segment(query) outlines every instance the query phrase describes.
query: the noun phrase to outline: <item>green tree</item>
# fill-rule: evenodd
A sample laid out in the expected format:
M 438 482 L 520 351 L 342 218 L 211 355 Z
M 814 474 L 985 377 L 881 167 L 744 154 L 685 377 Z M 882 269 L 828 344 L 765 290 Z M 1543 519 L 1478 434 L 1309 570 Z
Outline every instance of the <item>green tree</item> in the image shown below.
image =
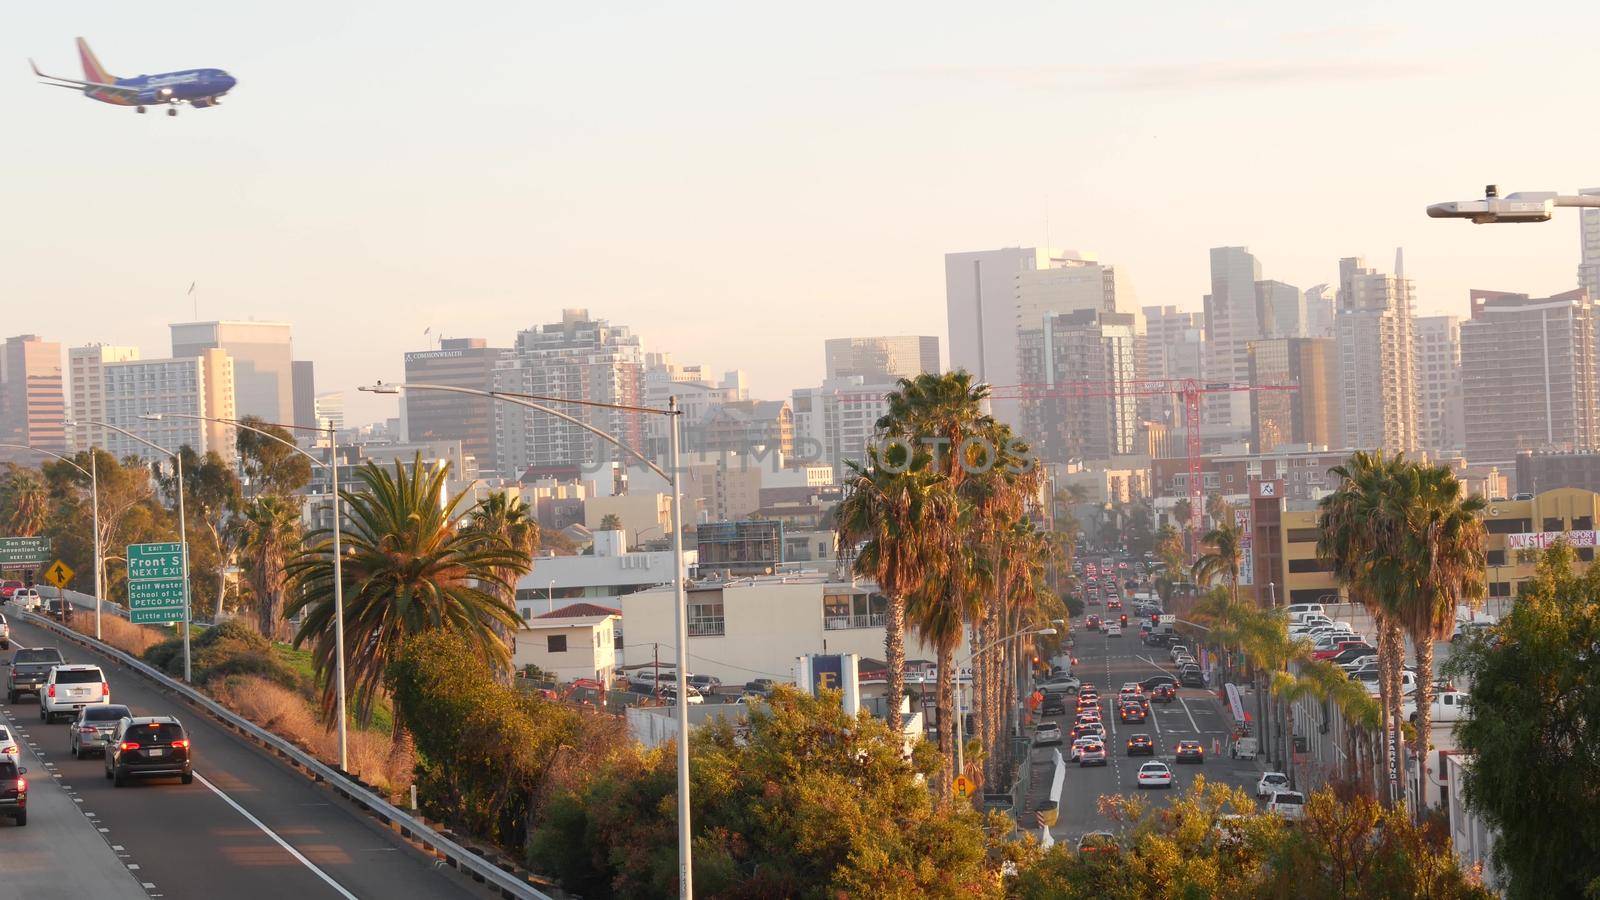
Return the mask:
M 602 517 L 597 530 L 604 531 L 614 531 L 623 530 L 624 526 L 620 517 L 615 513 L 607 513 Z
M 135 456 L 119 460 L 103 450 L 76 453 L 72 461 L 86 470 L 94 470 L 98 473 L 100 538 L 106 560 L 104 594 L 109 601 L 125 600 L 125 561 L 121 558 L 127 544 L 157 540 L 172 541 L 176 525 L 176 516 L 156 502 L 154 485 L 148 468 Z M 90 477 L 64 461 L 51 461 L 43 466 L 55 510 L 46 528 L 56 554 L 77 571 L 82 590 L 93 589 L 93 522 Z
M 241 566 L 253 603 L 260 632 L 270 639 L 282 639 L 286 628 L 284 614 L 286 594 L 289 588 L 286 577 L 288 561 L 299 551 L 302 538 L 298 505 L 292 499 L 276 494 L 264 494 L 246 502 L 231 529 L 238 549 Z
M 4 518 L 0 525 L 8 536 L 34 536 L 41 533 L 49 522 L 51 511 L 49 486 L 39 470 L 6 462 L 4 474 L 0 478 L 0 512 Z
M 185 444 L 178 451 L 183 466 L 186 513 L 191 548 L 203 547 L 207 560 L 215 567 L 201 580 L 193 575 L 199 568 L 195 559 L 191 559 L 191 581 L 202 581 L 213 594 L 213 621 L 220 621 L 225 604 L 227 572 L 233 563 L 236 550 L 236 532 L 231 526 L 241 499 L 241 486 L 233 468 L 216 451 L 210 451 L 202 457 Z M 153 464 L 153 469 L 169 504 L 175 504 L 177 491 L 176 474 L 169 461 L 163 460 Z
M 1236 522 L 1224 521 L 1205 534 L 1202 545 L 1207 548 L 1193 564 L 1192 573 L 1195 581 L 1207 586 L 1220 578 L 1228 587 L 1235 603 L 1239 600 L 1238 586 L 1241 566 L 1243 534 Z
M 295 444 L 294 435 L 288 430 L 253 416 L 241 418 L 241 423 L 269 433 L 273 438 L 245 428 L 237 429 L 237 448 L 246 477 L 251 487 L 251 496 L 272 493 L 286 495 L 294 493 L 310 482 L 312 472 L 310 461 L 282 441 Z
M 509 653 L 496 631 L 517 626 L 516 610 L 502 598 L 510 588 L 499 573 L 526 564 L 526 557 L 497 539 L 466 526 L 463 494 L 445 501 L 448 466 L 425 466 L 418 455 L 410 467 L 396 460 L 393 473 L 371 462 L 356 472 L 361 490 L 340 492 L 346 513 L 343 525 L 344 633 L 348 686 L 356 716 L 367 723 L 383 684 L 384 674 L 406 639 L 425 630 L 441 629 L 459 633 L 473 652 L 499 671 L 509 664 Z M 322 684 L 324 712 L 332 711 L 335 695 L 330 674 L 334 668 L 334 587 L 331 530 L 323 529 L 310 534 L 307 545 L 286 567 L 297 588 L 284 610 L 286 616 L 304 615 L 294 645 L 312 643 L 317 675 Z
M 1600 880 L 1600 782 L 1595 729 L 1600 720 L 1600 576 L 1600 567 L 1590 566 L 1582 575 L 1574 571 L 1575 552 L 1563 542 L 1545 552 L 1508 615 L 1486 633 L 1457 641 L 1444 672 L 1471 680 L 1472 692 L 1467 718 L 1456 729 L 1461 748 L 1475 758 L 1462 787 L 1466 801 L 1496 829 L 1495 861 L 1509 876 L 1508 897 L 1525 898 L 1595 896 Z

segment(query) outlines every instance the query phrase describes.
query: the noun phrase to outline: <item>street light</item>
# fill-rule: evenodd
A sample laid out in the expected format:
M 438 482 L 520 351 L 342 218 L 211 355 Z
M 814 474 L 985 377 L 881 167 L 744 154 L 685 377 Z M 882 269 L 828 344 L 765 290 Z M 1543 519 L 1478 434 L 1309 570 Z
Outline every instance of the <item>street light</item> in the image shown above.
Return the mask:
M 1435 203 L 1427 207 L 1427 214 L 1434 218 L 1466 218 L 1477 224 L 1542 222 L 1551 220 L 1555 207 L 1600 207 L 1600 196 L 1580 195 L 1563 195 L 1553 192 L 1516 192 L 1501 197 L 1497 185 L 1486 185 L 1484 199 Z
M 330 474 L 330 487 L 333 504 L 333 555 L 335 603 L 336 681 L 336 710 L 340 770 L 348 772 L 348 752 L 346 710 L 346 690 L 342 564 L 342 503 L 339 491 L 336 433 L 331 421 L 327 429 L 305 426 L 263 422 L 260 427 L 233 419 L 181 413 L 151 413 L 140 415 L 141 420 L 160 421 L 166 417 L 223 423 L 274 440 L 305 457 L 313 464 L 327 468 Z M 329 461 L 325 463 L 292 442 L 268 431 L 266 426 L 325 433 L 329 440 Z
M 957 760 L 956 767 L 957 775 L 964 775 L 964 717 L 962 710 L 963 691 L 961 685 L 960 673 L 963 663 L 969 663 L 978 656 L 1012 639 L 1030 635 L 1054 635 L 1058 630 L 1054 627 L 1045 627 L 1040 629 L 1023 630 L 994 640 L 983 647 L 971 653 L 956 663 L 956 691 L 955 716 Z
M 669 483 L 672 496 L 672 547 L 674 559 L 675 626 L 677 649 L 677 758 L 679 881 L 679 897 L 692 898 L 692 850 L 690 832 L 689 738 L 688 707 L 687 599 L 682 545 L 683 533 L 679 454 L 681 413 L 675 396 L 669 398 L 668 409 L 614 404 L 423 383 L 380 383 L 358 387 L 363 392 L 398 395 L 403 390 L 437 391 L 475 396 L 528 408 L 560 419 L 586 431 L 629 454 Z M 591 407 L 671 417 L 668 471 L 620 439 L 569 414 L 550 407 L 547 403 L 569 403 Z
M 186 683 L 191 681 L 190 625 L 192 617 L 186 523 L 184 479 L 181 457 L 178 451 L 170 451 L 147 439 L 118 426 L 98 420 L 65 421 L 67 427 L 84 424 L 107 428 L 169 457 L 174 461 L 177 483 L 180 541 L 184 611 L 183 631 L 184 654 L 184 679 Z M 90 451 L 93 458 L 95 448 L 91 443 Z M 130 605 L 130 622 L 132 618 Z
M 46 455 L 66 463 L 91 478 L 91 484 L 93 519 L 94 590 L 96 601 L 95 636 L 98 641 L 101 637 L 102 570 L 103 562 L 98 510 L 98 490 L 96 452 L 92 447 L 89 451 L 91 466 L 86 470 L 71 459 L 56 452 L 25 444 L 0 443 L 0 447 L 28 450 Z

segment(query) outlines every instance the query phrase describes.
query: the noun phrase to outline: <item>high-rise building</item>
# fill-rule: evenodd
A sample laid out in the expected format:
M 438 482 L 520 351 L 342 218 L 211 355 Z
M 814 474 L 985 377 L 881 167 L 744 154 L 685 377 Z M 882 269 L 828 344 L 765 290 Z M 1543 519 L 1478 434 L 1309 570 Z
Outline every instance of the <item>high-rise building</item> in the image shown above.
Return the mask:
M 1319 284 L 1307 289 L 1304 293 L 1304 302 L 1306 313 L 1306 336 L 1316 338 L 1335 338 L 1336 297 L 1328 284 Z
M 1016 300 L 1017 275 L 1048 266 L 1049 251 L 1028 247 L 945 254 L 945 269 L 950 370 L 966 369 L 978 381 L 996 385 L 1013 384 L 1017 373 Z M 1014 421 L 1017 408 L 1016 401 L 1000 400 L 992 403 L 995 415 L 1005 421 Z
M 591 318 L 587 309 L 566 309 L 561 321 L 518 332 L 512 355 L 500 361 L 494 375 L 497 390 L 594 403 L 642 406 L 644 357 L 639 338 L 626 327 Z M 518 406 L 495 404 L 497 466 L 503 475 L 519 475 L 531 467 L 541 473 L 594 473 L 608 461 L 628 462 L 619 451 L 577 424 Z M 637 448 L 643 444 L 646 414 L 569 403 L 560 404 L 562 411 Z
M 293 359 L 291 344 L 291 326 L 286 323 L 246 321 L 209 321 L 171 324 L 172 357 L 177 358 L 198 357 L 206 349 L 222 349 L 233 361 L 236 396 L 235 407 L 240 417 L 255 416 L 269 422 L 291 424 L 296 423 Z
M 1252 409 L 1252 447 L 1255 453 L 1270 453 L 1283 444 L 1301 444 L 1335 448 L 1340 438 L 1338 389 L 1339 385 L 1337 348 L 1334 340 L 1310 338 L 1274 338 L 1255 341 L 1250 344 L 1251 386 L 1296 385 L 1296 391 L 1259 391 L 1250 393 Z
M 901 378 L 912 378 L 923 373 L 937 374 L 940 370 L 938 338 L 933 336 L 887 336 L 883 337 L 854 337 L 825 340 L 825 378 L 846 378 L 859 376 L 870 381 L 894 382 Z
M 1460 323 L 1461 375 L 1465 425 L 1464 443 L 1467 459 L 1475 465 L 1515 462 L 1519 450 L 1592 451 L 1600 444 L 1600 383 L 1597 379 L 1595 307 L 1581 288 L 1547 298 L 1535 299 L 1523 294 L 1486 291 L 1471 291 L 1472 317 Z
M 315 399 L 315 416 L 318 427 L 325 428 L 332 427 L 336 432 L 345 428 L 344 405 L 344 394 L 340 392 L 330 392 L 318 395 Z
M 302 428 L 318 428 L 316 413 L 316 397 L 314 375 L 314 362 L 307 360 L 295 360 L 292 364 L 293 424 Z M 298 435 L 302 441 L 311 442 L 311 437 L 302 432 Z
M 68 367 L 71 417 L 70 446 L 75 451 L 83 451 L 93 446 L 104 446 L 106 429 L 88 423 L 105 419 L 103 366 L 108 363 L 123 362 L 140 359 L 138 347 L 92 344 L 86 346 L 70 348 L 68 352 Z
M 1019 349 L 1022 380 L 1041 389 L 1043 395 L 1023 401 L 1020 431 L 1038 457 L 1048 462 L 1063 463 L 1076 460 L 1100 460 L 1133 452 L 1139 423 L 1137 398 L 1129 391 L 1136 376 L 1134 314 L 1085 309 L 1045 318 L 1040 327 L 1019 331 Z M 1083 382 L 1092 383 L 1081 391 L 1068 387 Z M 1057 385 L 1065 389 L 1057 395 L 1049 394 Z
M 61 345 L 31 334 L 8 338 L 0 349 L 0 442 L 29 445 L 62 454 L 68 449 L 66 428 L 67 406 L 64 383 Z M 0 458 L 29 458 L 25 452 L 0 447 Z M 38 462 L 35 455 L 29 462 Z
M 1462 449 L 1462 413 L 1460 321 L 1455 316 L 1428 316 L 1415 319 L 1416 363 L 1422 447 L 1435 453 Z
M 405 393 L 402 407 L 407 441 L 460 440 L 465 454 L 475 457 L 481 472 L 501 474 L 496 454 L 495 423 L 495 401 L 482 397 L 438 391 L 418 390 Z M 496 364 L 512 352 L 506 348 L 491 348 L 483 338 L 449 338 L 441 340 L 438 349 L 405 353 L 405 381 L 413 383 L 434 384 L 485 391 L 494 390 Z
M 1306 336 L 1307 327 L 1307 314 L 1304 296 L 1297 287 L 1279 281 L 1265 280 L 1256 282 L 1255 287 L 1258 309 L 1258 324 L 1260 335 L 1267 338 L 1289 338 Z
M 1180 311 L 1175 305 L 1142 307 L 1146 333 L 1135 338 L 1139 361 L 1138 378 L 1145 379 L 1199 378 L 1203 370 L 1204 335 L 1204 312 Z M 1182 400 L 1175 395 L 1152 395 L 1139 398 L 1140 418 L 1174 425 L 1181 420 L 1178 409 Z
M 1413 283 L 1403 275 L 1402 255 L 1397 251 L 1397 274 L 1389 275 L 1368 267 L 1360 257 L 1340 260 L 1340 288 L 1337 295 L 1336 337 L 1339 354 L 1340 410 L 1344 446 L 1355 449 L 1413 453 L 1419 446 L 1420 433 L 1417 399 L 1413 329 Z
M 1210 249 L 1211 292 L 1204 299 L 1207 352 L 1206 377 L 1225 382 L 1246 383 L 1249 377 L 1248 343 L 1262 336 L 1255 283 L 1262 280 L 1260 262 L 1244 247 L 1219 247 Z M 1250 432 L 1250 401 L 1248 392 L 1229 392 L 1207 395 L 1202 404 L 1206 434 L 1239 437 Z
M 643 384 L 644 406 L 664 410 L 675 397 L 683 430 L 680 435 L 680 450 L 691 447 L 693 427 L 715 415 L 721 405 L 750 400 L 744 371 L 735 370 L 724 373 L 720 380 L 714 382 L 706 367 L 699 365 L 684 365 L 673 362 L 669 352 L 645 353 Z M 656 459 L 666 459 L 668 454 L 671 422 L 664 416 L 651 415 L 645 421 L 645 442 L 641 449 L 646 455 Z
M 868 385 L 863 377 L 855 377 L 825 380 L 820 387 L 796 389 L 791 398 L 796 462 L 833 466 L 836 481 L 846 476 L 848 462 L 862 463 L 865 458 L 866 447 L 876 437 L 876 422 L 889 411 L 885 397 L 894 387 L 882 384 Z
M 230 419 L 237 417 L 232 360 L 220 349 L 210 348 L 185 358 L 104 362 L 100 368 L 106 423 L 137 435 L 173 452 L 186 445 L 201 454 L 214 450 L 228 460 L 234 457 L 233 429 L 225 424 L 180 416 L 194 416 Z M 130 455 L 151 461 L 166 458 L 161 454 L 115 430 L 105 428 L 102 449 L 119 458 Z M 144 418 L 149 414 L 163 414 L 161 419 Z
M 1579 210 L 1581 259 L 1578 274 L 1579 286 L 1584 289 L 1592 302 L 1600 302 L 1600 208 L 1583 208 Z M 1579 192 L 1583 195 L 1600 195 L 1600 187 L 1583 189 Z

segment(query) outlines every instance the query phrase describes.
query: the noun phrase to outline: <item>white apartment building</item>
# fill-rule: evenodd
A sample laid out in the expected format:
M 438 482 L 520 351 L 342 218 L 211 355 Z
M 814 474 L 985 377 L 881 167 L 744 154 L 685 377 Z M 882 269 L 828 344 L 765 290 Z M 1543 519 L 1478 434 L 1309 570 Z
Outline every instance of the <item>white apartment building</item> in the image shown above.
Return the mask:
M 835 479 L 844 479 L 847 471 L 846 461 L 862 462 L 867 445 L 876 436 L 876 422 L 889 411 L 885 396 L 896 389 L 892 383 L 873 384 L 858 376 L 849 378 L 827 380 L 820 387 L 796 389 L 792 395 L 796 457 L 800 461 L 827 465 L 833 468 Z M 1013 331 L 1013 359 L 1015 359 L 1015 335 Z
M 525 619 L 514 636 L 513 668 L 519 670 L 531 663 L 563 683 L 581 679 L 593 679 L 609 686 L 617 668 L 616 635 L 621 619 L 620 609 L 583 602 L 564 605 L 560 608 Z
M 223 350 L 233 361 L 236 399 L 234 405 L 240 416 L 257 416 L 269 422 L 295 423 L 294 372 L 291 343 L 291 326 L 286 323 L 246 321 L 212 321 L 208 322 L 177 323 L 170 325 L 173 358 L 201 357 L 206 350 Z
M 1461 449 L 1463 437 L 1461 371 L 1461 344 L 1460 321 L 1456 316 L 1431 316 L 1416 318 L 1416 364 L 1422 448 L 1434 453 Z
M 100 364 L 105 421 L 172 451 L 187 445 L 202 454 L 213 450 L 230 460 L 234 451 L 233 429 L 225 424 L 168 415 L 158 421 L 142 418 L 146 414 L 177 414 L 229 419 L 236 418 L 232 361 L 225 352 L 213 349 L 192 357 L 172 359 L 133 360 Z M 101 447 L 118 458 L 130 455 L 149 460 L 166 458 L 148 447 L 113 430 L 106 429 Z
M 594 533 L 594 551 L 592 555 L 536 557 L 532 570 L 517 580 L 515 602 L 519 616 L 525 623 L 576 599 L 606 606 L 617 607 L 620 597 L 655 585 L 670 584 L 673 578 L 672 555 L 670 551 L 650 552 L 630 552 L 625 548 L 623 532 L 602 531 Z M 695 565 L 698 555 L 696 550 L 685 550 L 685 569 Z
M 1420 437 L 1413 329 L 1414 283 L 1403 275 L 1403 255 L 1397 250 L 1397 272 L 1392 276 L 1366 266 L 1363 259 L 1356 257 L 1341 259 L 1336 330 L 1340 376 L 1340 415 L 1346 447 L 1393 452 L 1415 452 L 1419 447 Z
M 93 421 L 104 421 L 105 413 L 103 366 L 109 363 L 127 362 L 139 359 L 140 352 L 138 347 L 92 344 L 85 346 L 70 348 L 68 353 L 69 406 L 71 419 L 75 424 L 68 429 L 70 445 L 74 451 L 82 451 L 94 446 L 104 446 L 107 429 L 89 424 Z

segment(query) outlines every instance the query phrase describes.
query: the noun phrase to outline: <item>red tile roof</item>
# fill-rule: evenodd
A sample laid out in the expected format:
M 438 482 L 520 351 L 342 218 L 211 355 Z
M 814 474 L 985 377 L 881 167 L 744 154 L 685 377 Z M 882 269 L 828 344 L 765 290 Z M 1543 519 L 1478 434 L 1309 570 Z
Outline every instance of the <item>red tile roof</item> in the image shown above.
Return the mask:
M 579 602 L 562 607 L 550 612 L 538 615 L 533 618 L 541 619 L 572 618 L 613 615 L 621 616 L 621 610 L 584 602 Z

